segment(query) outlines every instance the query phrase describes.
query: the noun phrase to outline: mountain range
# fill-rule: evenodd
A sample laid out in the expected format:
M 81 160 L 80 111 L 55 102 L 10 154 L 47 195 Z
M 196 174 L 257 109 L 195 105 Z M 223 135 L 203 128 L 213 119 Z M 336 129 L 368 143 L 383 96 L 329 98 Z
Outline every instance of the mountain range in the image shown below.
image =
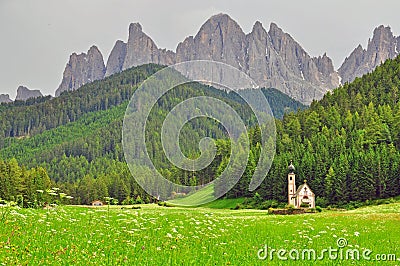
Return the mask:
M 335 70 L 332 61 L 326 54 L 316 57 L 311 57 L 291 35 L 285 32 L 275 23 L 271 23 L 268 32 L 259 21 L 255 22 L 251 32 L 246 34 L 238 24 L 228 14 L 217 14 L 208 19 L 201 27 L 195 36 L 189 36 L 179 43 L 174 51 L 159 48 L 151 38 L 142 30 L 142 26 L 138 23 L 129 24 L 128 41 L 117 40 L 106 62 L 98 48 L 94 45 L 85 53 L 71 55 L 64 71 L 61 83 L 55 92 L 55 96 L 59 96 L 62 92 L 75 90 L 85 84 L 104 78 L 132 67 L 150 63 L 169 65 L 190 60 L 211 60 L 223 62 L 233 66 L 245 72 L 261 87 L 274 88 L 307 105 L 314 100 L 321 99 L 326 92 L 365 74 L 370 72 L 387 59 L 396 57 L 400 50 L 400 36 L 394 36 L 390 27 L 380 26 L 373 31 L 373 35 L 365 49 L 360 45 L 347 57 L 339 68 Z M 8 102 L 10 98 L 5 95 L 0 95 L 0 102 Z
M 100 79 L 134 66 L 150 63 L 169 65 L 190 60 L 213 60 L 223 62 L 233 66 L 245 72 L 262 87 L 273 87 L 306 104 L 310 104 L 313 99 L 321 99 L 326 92 L 345 82 L 349 82 L 371 71 L 388 58 L 393 58 L 399 54 L 400 48 L 400 37 L 393 36 L 390 27 L 379 26 L 375 29 L 366 49 L 359 45 L 344 61 L 336 72 L 331 59 L 325 54 L 318 57 L 311 57 L 291 35 L 285 32 L 274 23 L 271 23 L 268 32 L 259 21 L 255 23 L 251 32 L 246 34 L 232 18 L 225 14 L 219 14 L 212 17 L 205 22 L 195 36 L 190 36 L 178 44 L 176 51 L 172 51 L 158 48 L 152 39 L 144 33 L 139 23 L 132 23 L 129 27 L 129 36 L 127 42 L 117 40 L 105 64 L 101 53 L 96 46 L 92 46 L 87 53 L 77 54 L 72 54 L 66 66 L 62 81 L 56 92 L 56 96 L 65 91 L 74 90 L 91 81 Z

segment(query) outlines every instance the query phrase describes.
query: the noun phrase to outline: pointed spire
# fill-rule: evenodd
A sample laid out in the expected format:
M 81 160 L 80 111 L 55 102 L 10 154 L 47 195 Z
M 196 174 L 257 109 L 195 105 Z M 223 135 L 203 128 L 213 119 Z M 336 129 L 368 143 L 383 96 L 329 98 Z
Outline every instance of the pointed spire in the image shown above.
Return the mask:
M 289 168 L 288 166 L 289 173 L 294 173 L 295 169 L 295 168 L 293 164 L 292 159 L 290 162 Z

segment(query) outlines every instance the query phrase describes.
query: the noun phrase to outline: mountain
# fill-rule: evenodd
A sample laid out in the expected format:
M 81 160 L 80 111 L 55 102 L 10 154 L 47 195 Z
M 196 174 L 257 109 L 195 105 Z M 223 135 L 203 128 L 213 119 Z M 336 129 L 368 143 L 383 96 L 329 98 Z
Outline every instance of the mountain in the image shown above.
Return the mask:
M 311 57 L 301 45 L 289 34 L 285 32 L 275 23 L 271 23 L 268 32 L 258 20 L 254 25 L 251 32 L 246 34 L 232 18 L 225 14 L 218 14 L 208 19 L 200 28 L 196 35 L 187 37 L 176 46 L 176 52 L 159 48 L 151 38 L 143 32 L 142 26 L 138 23 L 130 23 L 127 43 L 121 40 L 116 42 L 109 56 L 105 67 L 101 53 L 94 45 L 87 54 L 71 55 L 70 60 L 65 69 L 62 82 L 56 92 L 56 97 L 63 91 L 75 90 L 86 83 L 106 77 L 132 67 L 150 63 L 169 65 L 190 60 L 212 60 L 227 63 L 245 72 L 261 87 L 272 87 L 305 104 L 309 104 L 315 99 L 321 99 L 325 93 L 337 87 L 343 82 L 351 81 L 355 78 L 371 71 L 385 60 L 389 58 L 394 58 L 400 51 L 400 37 L 394 37 L 389 27 L 380 26 L 376 28 L 366 50 L 359 46 L 346 59 L 336 72 L 331 59 L 326 54 L 316 57 Z
M 174 53 L 170 51 L 163 49 L 159 49 L 150 37 L 143 33 L 141 25 L 138 23 L 132 23 L 129 27 L 129 37 L 126 46 L 126 55 L 122 66 L 122 70 L 148 63 L 153 63 L 163 65 L 169 65 L 174 63 Z
M 129 36 L 127 44 L 119 40 L 114 47 L 107 62 L 107 76 L 132 66 L 136 66 L 145 63 L 154 63 L 166 65 L 192 60 L 212 60 L 227 63 L 245 72 L 251 77 L 262 87 L 274 87 L 302 102 L 309 104 L 312 99 L 321 98 L 326 91 L 339 85 L 339 78 L 333 67 L 332 61 L 325 55 L 321 58 L 311 58 L 291 36 L 285 33 L 275 24 L 271 24 L 269 32 L 265 30 L 260 22 L 256 22 L 251 33 L 246 35 L 238 24 L 226 14 L 219 14 L 212 17 L 203 24 L 195 37 L 189 36 L 177 46 L 176 53 L 159 49 L 151 39 L 142 31 L 142 27 L 137 23 L 131 24 L 129 28 Z
M 372 71 L 379 65 L 388 59 L 394 59 L 400 52 L 400 37 L 395 37 L 389 27 L 385 27 L 381 25 L 374 30 L 372 39 L 370 39 L 366 50 L 360 45 L 347 57 L 339 69 L 338 72 L 342 79 L 342 82 L 352 82 L 354 79 Z
M 17 95 L 15 100 L 18 101 L 25 101 L 31 98 L 36 98 L 41 97 L 44 95 L 39 91 L 41 90 L 31 90 L 26 87 L 22 86 L 19 86 L 17 90 Z
M 109 56 L 107 63 L 105 77 L 107 77 L 115 73 L 119 73 L 123 70 L 123 66 L 125 59 L 127 50 L 126 45 L 127 44 L 120 40 L 118 40 L 115 44 Z
M 96 46 L 92 46 L 87 53 L 83 53 L 79 54 L 73 53 L 70 57 L 69 61 L 65 68 L 63 75 L 62 81 L 55 93 L 56 96 L 59 96 L 62 92 L 75 90 L 85 84 L 96 80 L 103 79 L 106 71 L 102 54 Z
M 9 98 L 9 94 L 0 94 L 0 103 L 9 103 L 13 101 Z

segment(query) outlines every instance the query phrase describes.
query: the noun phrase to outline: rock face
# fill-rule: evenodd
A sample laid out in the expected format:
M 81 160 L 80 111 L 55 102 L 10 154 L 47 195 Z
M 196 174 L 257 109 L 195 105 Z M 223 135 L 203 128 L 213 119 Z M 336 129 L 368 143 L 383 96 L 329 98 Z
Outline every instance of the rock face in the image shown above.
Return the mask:
M 318 58 L 311 58 L 304 50 L 289 34 L 285 33 L 275 24 L 271 24 L 269 32 L 265 30 L 260 22 L 256 22 L 251 32 L 246 35 L 235 21 L 225 14 L 220 14 L 210 18 L 200 29 L 195 37 L 189 37 L 179 44 L 176 51 L 176 62 L 204 59 L 223 62 L 233 66 L 245 72 L 261 86 L 276 88 L 308 105 L 314 99 L 320 99 L 326 91 L 339 85 L 339 78 L 333 67 L 332 61 L 326 55 Z
M 368 45 L 366 50 L 360 45 L 347 57 L 338 71 L 342 79 L 342 82 L 352 82 L 356 77 L 360 77 L 365 74 L 370 72 L 375 69 L 375 67 L 379 65 L 386 60 L 390 58 L 392 59 L 398 55 L 400 51 L 400 43 L 399 41 L 400 37 L 394 37 L 390 27 L 385 27 L 381 25 L 374 30 L 372 39 L 368 40 Z
M 151 38 L 142 31 L 142 26 L 138 23 L 132 23 L 129 27 L 129 35 L 127 43 L 118 40 L 113 48 L 107 61 L 107 65 L 106 76 L 108 76 L 122 71 L 129 68 L 149 63 L 154 63 L 162 65 L 170 65 L 175 63 L 175 53 L 165 49 L 159 49 Z
M 108 59 L 106 68 L 106 72 L 105 77 L 109 76 L 115 73 L 121 72 L 126 55 L 126 43 L 120 40 L 118 40 L 115 44 L 112 50 Z
M 19 86 L 17 90 L 17 95 L 15 100 L 20 100 L 25 101 L 30 98 L 34 98 L 41 97 L 43 96 L 41 92 L 38 90 L 31 90 L 23 86 Z
M 150 37 L 143 33 L 141 25 L 138 23 L 132 23 L 129 27 L 129 36 L 128 41 L 126 45 L 126 55 L 123 63 L 122 70 L 124 70 L 136 66 L 149 63 L 154 63 L 164 65 L 169 65 L 174 63 L 174 53 L 170 51 L 163 49 L 159 49 Z
M 399 54 L 400 48 L 400 37 L 394 37 L 389 27 L 380 26 L 374 30 L 373 38 L 369 42 L 366 50 L 359 46 L 346 58 L 339 70 L 335 71 L 332 61 L 326 54 L 318 57 L 312 57 L 287 33 L 272 22 L 267 32 L 260 22 L 255 23 L 251 32 L 246 35 L 236 22 L 226 14 L 214 15 L 204 23 L 196 35 L 188 37 L 178 45 L 175 52 L 158 48 L 152 39 L 142 31 L 142 26 L 138 23 L 130 23 L 128 42 L 117 40 L 110 54 L 105 69 L 102 55 L 96 46 L 91 47 L 87 54 L 72 54 L 65 69 L 62 82 L 56 92 L 56 96 L 65 91 L 74 90 L 87 83 L 122 71 L 128 68 L 148 63 L 168 65 L 191 60 L 213 60 L 228 64 L 245 72 L 259 85 L 265 87 L 273 87 L 306 104 L 310 104 L 313 99 L 319 100 L 328 91 L 338 86 L 343 82 L 351 81 L 356 77 L 371 71 L 388 58 L 393 58 Z M 229 83 L 233 82 L 234 77 L 227 76 L 220 79 L 230 79 Z
M 9 94 L 0 94 L 0 103 L 8 103 L 13 101 L 9 98 Z
M 65 68 L 62 81 L 60 85 L 56 91 L 55 95 L 58 96 L 64 91 L 72 91 L 77 89 L 81 86 L 85 84 L 96 80 L 103 79 L 106 71 L 102 55 L 96 46 L 92 46 L 87 53 L 88 54 L 83 53 L 79 54 L 73 53 L 70 57 L 69 61 Z
M 233 66 L 244 71 L 245 66 L 246 36 L 238 24 L 227 15 L 222 14 L 211 17 L 206 23 L 204 23 L 197 34 L 194 38 L 187 38 L 184 42 L 179 44 L 176 50 L 178 62 L 193 60 L 210 60 L 223 62 Z

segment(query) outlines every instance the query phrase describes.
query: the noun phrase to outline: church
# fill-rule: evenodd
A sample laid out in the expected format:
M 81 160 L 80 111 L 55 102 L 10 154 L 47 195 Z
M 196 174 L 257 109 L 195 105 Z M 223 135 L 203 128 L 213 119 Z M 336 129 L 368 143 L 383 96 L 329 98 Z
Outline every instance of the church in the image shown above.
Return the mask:
M 315 194 L 313 193 L 306 180 L 303 181 L 305 182 L 296 189 L 296 184 L 294 170 L 295 172 L 295 168 L 293 165 L 292 160 L 288 168 L 289 172 L 288 177 L 288 204 L 291 205 L 295 206 L 297 208 L 304 207 L 308 206 L 308 208 L 315 208 Z

